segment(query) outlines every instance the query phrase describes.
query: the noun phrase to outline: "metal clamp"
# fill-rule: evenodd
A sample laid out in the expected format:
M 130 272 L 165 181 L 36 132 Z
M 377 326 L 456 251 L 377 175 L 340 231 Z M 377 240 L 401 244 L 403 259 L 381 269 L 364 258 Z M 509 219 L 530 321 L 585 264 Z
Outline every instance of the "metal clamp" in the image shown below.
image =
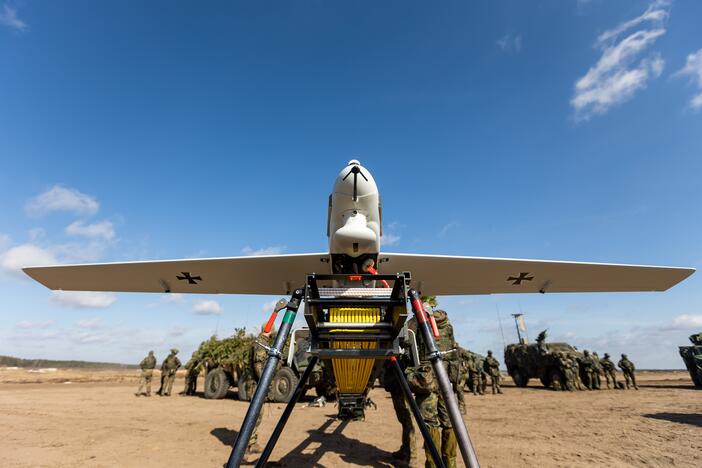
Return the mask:
M 280 351 L 273 347 L 264 344 L 259 341 L 255 341 L 255 344 L 266 350 L 268 356 L 273 356 L 278 358 L 282 358 L 282 354 Z

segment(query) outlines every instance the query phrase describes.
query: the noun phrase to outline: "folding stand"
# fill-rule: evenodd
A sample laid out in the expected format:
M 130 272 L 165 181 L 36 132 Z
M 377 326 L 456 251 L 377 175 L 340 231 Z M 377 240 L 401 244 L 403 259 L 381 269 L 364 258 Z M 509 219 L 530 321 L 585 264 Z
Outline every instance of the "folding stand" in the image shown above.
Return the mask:
M 422 417 L 419 408 L 396 358 L 400 353 L 400 341 L 407 315 L 407 300 L 409 299 L 438 381 L 466 466 L 470 468 L 478 467 L 477 458 L 458 408 L 457 402 L 430 329 L 427 316 L 416 291 L 407 289 L 405 275 L 308 275 L 304 291 L 305 315 L 310 331 L 312 357 L 264 449 L 256 465 L 261 468 L 265 466 L 296 404 L 305 392 L 307 382 L 318 359 L 331 360 L 339 392 L 339 415 L 352 414 L 362 408 L 371 384 L 377 377 L 385 359 L 390 359 L 397 379 L 435 464 L 441 468 L 445 466 Z M 287 340 L 303 296 L 303 289 L 297 289 L 287 304 L 285 316 L 273 346 L 267 348 L 268 356 L 260 379 L 227 464 L 228 468 L 240 466 L 284 346 Z M 388 281 L 394 281 L 393 288 L 373 288 L 377 281 L 388 286 Z M 327 284 L 333 287 L 320 287 L 318 281 Z

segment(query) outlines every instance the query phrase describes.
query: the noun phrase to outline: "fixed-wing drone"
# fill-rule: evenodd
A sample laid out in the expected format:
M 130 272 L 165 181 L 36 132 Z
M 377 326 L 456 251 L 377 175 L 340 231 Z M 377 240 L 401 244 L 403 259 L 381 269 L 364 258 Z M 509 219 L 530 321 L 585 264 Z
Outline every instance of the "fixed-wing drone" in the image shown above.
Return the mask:
M 407 328 L 408 302 L 417 320 L 419 336 L 424 342 L 452 422 L 466 467 L 479 465 L 434 339 L 439 334 L 423 307 L 419 295 L 455 295 L 509 293 L 664 291 L 690 276 L 695 269 L 685 268 L 532 260 L 407 254 L 381 252 L 382 212 L 379 192 L 372 174 L 353 159 L 338 175 L 329 199 L 327 232 L 330 252 L 306 254 L 50 266 L 24 268 L 28 275 L 51 289 L 89 291 L 237 294 L 291 294 L 291 299 L 278 307 L 286 310 L 275 344 L 268 348 L 268 359 L 228 463 L 230 467 L 239 466 L 255 422 L 267 393 L 273 373 L 301 302 L 305 302 L 305 318 L 310 330 L 312 358 L 256 466 L 264 466 L 296 401 L 300 398 L 310 371 L 318 359 L 331 360 L 338 391 L 340 414 L 363 408 L 367 394 L 386 360 L 390 360 L 437 466 L 443 466 L 395 357 L 407 348 Z
M 456 295 L 509 293 L 665 291 L 690 275 L 696 270 L 685 268 L 551 261 L 391 253 L 381 252 L 382 228 L 382 212 L 379 191 L 370 172 L 353 159 L 337 176 L 328 205 L 328 221 L 329 253 L 319 253 L 199 259 L 192 259 L 36 267 L 24 268 L 26 274 L 51 289 L 60 290 L 221 294 L 289 294 L 310 273 L 364 273 L 376 270 L 380 273 L 411 272 L 411 286 L 425 295 Z

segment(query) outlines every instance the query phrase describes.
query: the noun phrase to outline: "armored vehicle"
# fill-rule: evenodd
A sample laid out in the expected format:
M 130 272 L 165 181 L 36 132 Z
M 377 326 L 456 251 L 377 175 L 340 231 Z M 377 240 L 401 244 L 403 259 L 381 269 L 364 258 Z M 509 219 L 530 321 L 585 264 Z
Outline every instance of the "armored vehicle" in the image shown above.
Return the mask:
M 526 387 L 530 379 L 538 378 L 545 387 L 550 387 L 555 379 L 559 379 L 560 372 L 555 353 L 564 352 L 578 358 L 583 357 L 581 353 L 567 343 L 552 343 L 539 342 L 528 344 L 508 344 L 504 350 L 504 359 L 508 372 L 517 387 Z
M 249 365 L 251 346 L 255 340 L 254 335 L 246 335 L 237 330 L 237 334 L 232 337 L 225 340 L 219 340 L 219 346 L 214 346 L 217 350 L 208 365 L 209 370 L 205 379 L 204 397 L 210 399 L 219 399 L 224 398 L 231 387 L 236 387 L 239 400 L 248 401 L 252 398 L 251 392 L 252 386 L 246 384 L 251 380 L 255 380 L 255 376 Z M 298 329 L 293 332 L 291 344 L 283 353 L 288 357 L 277 370 L 272 381 L 269 397 L 271 401 L 284 403 L 289 401 L 302 373 L 306 369 L 309 358 L 309 329 Z M 318 363 L 308 382 L 308 388 L 315 388 L 319 397 L 323 395 L 328 399 L 332 399 L 334 395 L 334 388 L 329 383 L 331 379 L 325 379 L 324 367 Z M 231 343 L 225 343 L 228 339 Z
M 693 382 L 696 387 L 702 388 L 702 333 L 698 333 L 690 336 L 689 338 L 693 345 L 694 346 L 680 346 L 679 351 Z

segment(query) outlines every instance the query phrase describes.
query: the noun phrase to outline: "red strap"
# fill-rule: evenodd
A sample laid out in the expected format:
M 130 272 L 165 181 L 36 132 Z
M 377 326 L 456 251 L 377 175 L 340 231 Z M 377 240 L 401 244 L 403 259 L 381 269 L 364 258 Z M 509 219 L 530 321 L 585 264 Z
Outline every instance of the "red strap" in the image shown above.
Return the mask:
M 271 330 L 277 317 L 278 311 L 274 310 L 264 328 L 264 333 L 268 334 Z

